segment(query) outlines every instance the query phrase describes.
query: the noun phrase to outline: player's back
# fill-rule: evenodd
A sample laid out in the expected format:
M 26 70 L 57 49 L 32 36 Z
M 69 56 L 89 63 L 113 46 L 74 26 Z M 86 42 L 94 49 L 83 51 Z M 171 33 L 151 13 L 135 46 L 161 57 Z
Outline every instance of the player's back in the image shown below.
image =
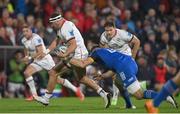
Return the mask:
M 106 68 L 111 69 L 115 69 L 115 66 L 117 66 L 117 64 L 124 64 L 127 60 L 131 59 L 131 56 L 126 55 L 119 52 L 115 50 L 107 48 L 98 48 L 100 49 L 96 49 L 93 53 L 92 51 L 91 57 L 95 59 L 95 61 L 99 63 L 104 65 Z
M 91 56 L 95 61 L 96 62 L 99 64 L 100 64 L 105 68 L 112 70 L 116 72 L 126 72 L 128 75 L 128 73 L 132 73 L 136 75 L 137 71 L 138 68 L 136 63 L 134 59 L 130 56 L 124 54 L 112 49 L 104 48 L 100 48 L 98 49 L 97 49 L 93 52 L 92 52 Z

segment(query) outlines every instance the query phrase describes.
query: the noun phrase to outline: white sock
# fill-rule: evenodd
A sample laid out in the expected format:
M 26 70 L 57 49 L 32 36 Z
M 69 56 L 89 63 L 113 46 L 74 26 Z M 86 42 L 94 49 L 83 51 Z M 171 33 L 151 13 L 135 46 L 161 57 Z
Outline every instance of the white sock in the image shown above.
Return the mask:
M 101 88 L 100 87 L 97 91 L 97 92 L 100 96 L 104 98 L 106 96 L 106 92 Z
M 30 88 L 32 95 L 37 95 L 35 84 L 32 76 L 31 76 L 27 78 L 26 77 L 26 81 L 28 85 Z
M 113 82 L 113 98 L 119 97 L 118 96 L 119 90 L 115 84 Z
M 63 86 L 64 86 L 71 89 L 72 91 L 76 92 L 77 91 L 77 87 L 74 86 L 69 80 L 65 79 L 64 80 Z
M 52 97 L 52 93 L 50 93 L 46 92 L 44 96 L 45 98 L 50 99 Z

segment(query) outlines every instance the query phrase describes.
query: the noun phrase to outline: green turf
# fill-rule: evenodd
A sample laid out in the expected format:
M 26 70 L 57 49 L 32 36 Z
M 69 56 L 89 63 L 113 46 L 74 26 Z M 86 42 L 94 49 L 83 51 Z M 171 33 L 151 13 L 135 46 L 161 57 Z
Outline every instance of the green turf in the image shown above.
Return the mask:
M 103 100 L 99 97 L 86 97 L 84 102 L 80 102 L 77 98 L 71 97 L 65 98 L 57 98 L 51 99 L 51 101 L 50 105 L 46 107 L 34 101 L 30 102 L 28 102 L 23 99 L 0 99 L 0 113 L 7 113 L 5 112 L 14 113 L 22 113 L 20 112 L 29 113 L 60 113 L 60 112 L 64 113 L 68 112 L 69 113 L 76 113 L 80 112 L 87 113 L 125 113 L 125 112 L 129 113 L 133 113 L 146 112 L 144 106 L 144 100 L 139 101 L 139 100 L 132 99 L 134 105 L 135 104 L 137 108 L 138 109 L 124 109 L 122 108 L 124 104 L 122 98 L 120 98 L 117 105 L 115 106 L 111 106 L 110 108 L 106 109 L 104 107 Z M 163 112 L 180 113 L 180 109 L 176 109 L 174 108 L 169 104 L 165 102 L 160 106 L 160 111 Z M 176 99 L 180 105 L 180 97 L 178 98 L 176 98 Z

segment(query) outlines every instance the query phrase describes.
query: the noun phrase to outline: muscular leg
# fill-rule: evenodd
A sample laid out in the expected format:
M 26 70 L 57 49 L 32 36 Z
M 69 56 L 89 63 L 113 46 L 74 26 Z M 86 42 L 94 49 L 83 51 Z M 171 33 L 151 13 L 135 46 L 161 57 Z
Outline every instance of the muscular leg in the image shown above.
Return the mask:
M 73 67 L 75 71 L 75 74 L 80 82 L 83 83 L 88 86 L 95 90 L 104 100 L 105 102 L 105 108 L 108 108 L 110 105 L 110 98 L 109 94 L 104 91 L 100 86 L 95 83 L 95 81 L 94 81 L 87 76 L 86 75 L 86 70 L 85 69 L 74 66 Z
M 30 65 L 25 69 L 24 73 L 24 77 L 25 75 L 26 81 L 27 83 L 30 88 L 31 92 L 34 98 L 36 95 L 37 97 L 37 93 L 34 81 L 32 75 L 37 72 L 35 68 L 31 65 Z

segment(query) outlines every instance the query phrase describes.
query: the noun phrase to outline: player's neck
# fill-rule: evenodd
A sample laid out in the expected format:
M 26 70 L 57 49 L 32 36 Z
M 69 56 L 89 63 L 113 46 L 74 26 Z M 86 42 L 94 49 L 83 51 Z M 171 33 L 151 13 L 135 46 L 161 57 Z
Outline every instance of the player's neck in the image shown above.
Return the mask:
M 63 18 L 59 23 L 59 28 L 61 29 L 66 20 Z
M 32 39 L 33 35 L 33 33 L 27 38 L 25 39 L 29 40 Z

